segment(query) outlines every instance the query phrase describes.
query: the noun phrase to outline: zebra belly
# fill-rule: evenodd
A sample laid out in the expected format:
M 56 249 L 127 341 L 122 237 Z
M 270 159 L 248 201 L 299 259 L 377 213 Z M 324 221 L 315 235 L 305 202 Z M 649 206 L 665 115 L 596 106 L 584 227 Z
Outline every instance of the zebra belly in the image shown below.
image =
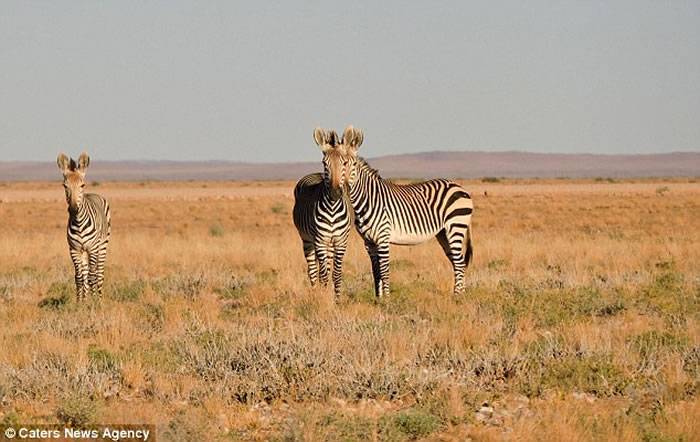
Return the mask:
M 414 245 L 422 243 L 434 237 L 438 233 L 436 232 L 418 233 L 392 232 L 390 239 L 390 243 L 398 245 Z

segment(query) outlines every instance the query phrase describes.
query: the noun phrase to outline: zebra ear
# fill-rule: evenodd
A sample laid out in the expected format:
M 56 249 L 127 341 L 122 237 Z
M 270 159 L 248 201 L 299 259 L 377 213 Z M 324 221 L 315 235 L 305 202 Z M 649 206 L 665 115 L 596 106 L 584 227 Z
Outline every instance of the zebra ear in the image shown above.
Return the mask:
M 342 143 L 348 148 L 350 152 L 356 153 L 363 141 L 363 132 L 360 130 L 355 128 L 350 124 L 345 130 L 343 134 L 343 139 Z
M 314 140 L 318 146 L 319 146 L 323 153 L 327 152 L 333 147 L 329 143 L 329 139 L 330 137 L 328 133 L 324 130 L 320 128 L 316 128 L 314 131 Z
M 354 144 L 353 148 L 357 150 L 362 145 L 364 137 L 363 131 L 359 129 L 355 129 L 354 131 L 355 135 L 354 140 Z
M 70 160 L 68 156 L 64 153 L 60 152 L 57 158 L 57 164 L 60 171 L 65 174 L 68 170 L 70 165 Z
M 84 173 L 90 163 L 90 158 L 86 152 L 82 152 L 78 160 L 78 170 Z
M 322 128 L 318 127 L 314 130 L 314 132 L 313 136 L 314 140 L 318 146 L 322 146 L 327 143 L 326 142 L 327 136 L 325 132 Z

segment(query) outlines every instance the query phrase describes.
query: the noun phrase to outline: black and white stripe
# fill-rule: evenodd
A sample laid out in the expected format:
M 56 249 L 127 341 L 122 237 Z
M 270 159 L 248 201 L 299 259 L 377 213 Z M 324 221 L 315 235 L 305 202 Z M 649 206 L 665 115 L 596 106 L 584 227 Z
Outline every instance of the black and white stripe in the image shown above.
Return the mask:
M 329 261 L 333 261 L 333 269 L 332 273 L 334 292 L 337 297 L 340 293 L 342 282 L 342 270 L 343 260 L 346 252 L 349 232 L 352 224 L 348 199 L 343 195 L 337 198 L 333 198 L 321 173 L 315 173 L 306 176 L 299 180 L 294 190 L 295 202 L 293 213 L 294 223 L 302 240 L 304 253 L 308 268 L 308 276 L 312 286 L 319 282 L 324 285 L 328 283 Z
M 328 283 L 329 264 L 332 260 L 333 266 L 332 273 L 335 297 L 340 294 L 342 282 L 342 266 L 347 247 L 348 238 L 352 223 L 352 213 L 345 189 L 341 186 L 339 177 L 346 175 L 348 163 L 335 131 L 326 131 L 317 127 L 314 132 L 314 140 L 323 153 L 324 174 L 316 173 L 308 175 L 299 180 L 294 191 L 295 200 L 293 219 L 303 243 L 304 254 L 307 262 L 309 279 L 313 287 L 319 281 L 324 285 Z
M 101 295 L 104 278 L 104 272 L 108 245 L 111 232 L 111 216 L 108 202 L 98 194 L 86 194 L 83 203 L 79 207 L 77 212 L 69 215 L 67 238 L 71 256 L 75 269 L 75 278 L 78 297 L 82 298 L 88 293 Z
M 67 229 L 67 240 L 71 257 L 75 270 L 75 280 L 78 299 L 82 299 L 89 293 L 101 295 L 104 279 L 104 274 L 107 252 L 111 231 L 111 217 L 109 204 L 102 196 L 91 193 L 84 193 L 85 181 L 85 170 L 89 163 L 89 158 L 84 152 L 80 157 L 78 163 L 62 154 L 58 157 L 58 164 L 64 175 L 64 183 L 69 215 Z
M 362 132 L 351 127 L 344 132 L 343 143 L 351 162 L 348 180 L 349 196 L 354 213 L 357 230 L 363 238 L 371 259 L 377 297 L 389 294 L 389 244 L 408 245 L 421 243 L 433 237 L 437 238 L 454 269 L 454 293 L 461 293 L 464 288 L 464 273 L 472 258 L 471 219 L 473 203 L 468 193 L 458 184 L 448 180 L 439 179 L 413 184 L 401 185 L 385 180 L 361 158 L 357 157 L 357 151 L 363 140 Z

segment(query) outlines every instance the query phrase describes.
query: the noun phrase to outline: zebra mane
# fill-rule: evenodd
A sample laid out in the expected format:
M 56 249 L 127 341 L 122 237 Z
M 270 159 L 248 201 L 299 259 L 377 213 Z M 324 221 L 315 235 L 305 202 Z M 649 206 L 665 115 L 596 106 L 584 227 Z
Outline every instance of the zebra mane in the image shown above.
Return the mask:
M 361 169 L 369 173 L 371 177 L 382 179 L 382 178 L 379 173 L 379 171 L 371 167 L 363 157 L 358 157 L 358 162 L 360 166 Z

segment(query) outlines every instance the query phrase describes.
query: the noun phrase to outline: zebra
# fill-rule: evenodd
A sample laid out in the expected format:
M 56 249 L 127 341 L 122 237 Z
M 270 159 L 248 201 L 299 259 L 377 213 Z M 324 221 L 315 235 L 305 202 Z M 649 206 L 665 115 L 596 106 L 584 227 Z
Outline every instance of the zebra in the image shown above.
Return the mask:
M 335 131 L 326 131 L 318 127 L 312 136 L 323 153 L 324 174 L 314 173 L 305 176 L 298 181 L 294 191 L 295 203 L 293 211 L 293 220 L 303 244 L 303 250 L 307 263 L 309 280 L 313 287 L 318 282 L 325 286 L 328 282 L 329 260 L 333 260 L 332 279 L 336 298 L 340 295 L 342 283 L 342 267 L 352 223 L 352 213 L 348 199 L 341 185 L 340 176 L 337 171 L 344 167 L 347 162 L 346 156 Z
M 92 193 L 85 193 L 85 174 L 90 162 L 89 155 L 83 151 L 77 162 L 63 153 L 58 154 L 57 163 L 64 177 L 64 186 L 69 215 L 67 229 L 67 240 L 71 257 L 75 270 L 75 278 L 77 297 L 81 301 L 89 293 L 101 296 L 104 279 L 104 271 L 108 245 L 111 231 L 111 216 L 108 202 L 102 196 Z
M 390 244 L 403 245 L 412 245 L 424 242 L 435 236 L 454 269 L 454 295 L 464 292 L 464 273 L 472 259 L 473 252 L 471 226 L 473 203 L 468 193 L 457 183 L 441 178 L 413 184 L 401 185 L 386 180 L 362 158 L 356 154 L 364 139 L 363 131 L 348 126 L 344 131 L 341 143 L 345 150 L 346 161 L 342 163 L 346 169 L 331 169 L 331 180 L 339 179 L 341 185 L 348 185 L 348 194 L 354 214 L 356 228 L 362 237 L 371 260 L 375 292 L 377 297 L 389 294 L 389 256 Z

